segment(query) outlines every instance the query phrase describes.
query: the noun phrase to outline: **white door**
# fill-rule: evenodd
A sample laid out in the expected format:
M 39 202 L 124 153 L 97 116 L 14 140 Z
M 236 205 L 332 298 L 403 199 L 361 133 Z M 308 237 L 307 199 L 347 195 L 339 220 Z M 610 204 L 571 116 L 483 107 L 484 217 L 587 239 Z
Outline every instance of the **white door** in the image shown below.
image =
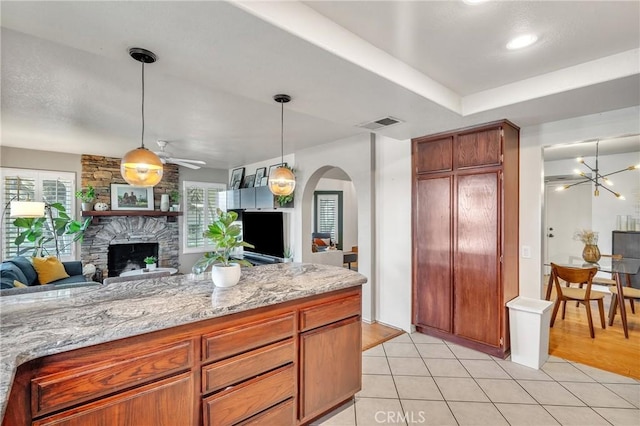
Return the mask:
M 572 257 L 581 262 L 580 258 L 583 248 L 583 244 L 573 239 L 575 231 L 581 229 L 592 229 L 591 213 L 592 209 L 592 185 L 588 184 L 578 185 L 562 191 L 554 190 L 561 184 L 568 184 L 572 183 L 564 180 L 555 182 L 548 182 L 545 187 L 544 261 L 546 265 L 551 261 L 570 261 Z M 545 273 L 549 273 L 549 268 L 545 267 Z

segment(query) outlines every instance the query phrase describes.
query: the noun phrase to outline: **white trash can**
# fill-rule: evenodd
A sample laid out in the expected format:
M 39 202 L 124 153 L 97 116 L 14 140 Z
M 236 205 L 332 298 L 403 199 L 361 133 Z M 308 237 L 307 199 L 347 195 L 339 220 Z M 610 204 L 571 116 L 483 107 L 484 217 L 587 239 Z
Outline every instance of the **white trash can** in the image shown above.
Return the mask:
M 506 304 L 509 310 L 511 349 L 511 361 L 533 368 L 538 369 L 548 360 L 549 332 L 550 317 L 554 302 L 518 296 Z

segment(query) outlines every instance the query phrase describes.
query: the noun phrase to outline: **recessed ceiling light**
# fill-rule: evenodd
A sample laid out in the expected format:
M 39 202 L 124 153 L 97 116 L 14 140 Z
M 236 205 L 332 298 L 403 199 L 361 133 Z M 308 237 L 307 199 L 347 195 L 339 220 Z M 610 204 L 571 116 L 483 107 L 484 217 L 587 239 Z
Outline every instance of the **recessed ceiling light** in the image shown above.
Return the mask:
M 507 49 L 512 50 L 520 49 L 531 45 L 537 41 L 538 37 L 530 33 L 525 35 L 519 36 L 511 40 L 506 46 Z
M 475 5 L 483 3 L 489 0 L 463 0 L 463 2 L 469 5 Z

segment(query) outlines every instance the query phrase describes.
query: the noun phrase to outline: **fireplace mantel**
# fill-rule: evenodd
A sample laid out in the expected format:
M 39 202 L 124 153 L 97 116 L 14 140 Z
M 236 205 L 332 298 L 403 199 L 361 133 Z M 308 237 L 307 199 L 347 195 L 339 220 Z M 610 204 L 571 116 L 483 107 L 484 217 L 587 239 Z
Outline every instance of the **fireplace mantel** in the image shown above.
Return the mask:
M 167 216 L 167 222 L 176 222 L 177 216 L 181 216 L 184 212 L 166 212 L 154 210 L 110 210 L 108 211 L 82 211 L 82 217 L 93 217 L 92 224 L 97 224 L 98 218 L 100 216 L 154 216 L 152 217 Z

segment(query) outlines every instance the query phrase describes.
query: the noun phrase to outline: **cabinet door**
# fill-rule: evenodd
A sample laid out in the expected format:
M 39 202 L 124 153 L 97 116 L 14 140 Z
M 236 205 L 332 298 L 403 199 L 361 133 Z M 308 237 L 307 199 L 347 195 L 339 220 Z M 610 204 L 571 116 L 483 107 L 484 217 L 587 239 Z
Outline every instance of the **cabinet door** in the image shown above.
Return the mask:
M 351 397 L 355 393 L 361 389 L 361 322 L 358 316 L 310 331 L 302 334 L 300 340 L 300 421 L 305 422 Z
M 499 243 L 500 239 L 499 218 L 499 172 L 459 176 L 457 183 L 457 225 L 454 282 L 454 334 L 498 347 L 500 342 L 501 329 L 499 279 Z
M 502 151 L 501 142 L 501 128 L 492 129 L 465 134 L 462 134 L 457 137 L 457 141 L 455 154 L 456 160 L 456 168 L 465 168 L 483 166 L 500 165 Z
M 452 170 L 452 159 L 453 137 L 449 136 L 441 139 L 431 140 L 422 142 L 419 138 L 414 144 L 414 150 L 413 155 L 415 172 L 419 174 L 424 173 L 444 172 Z
M 105 425 L 165 426 L 183 425 L 196 425 L 194 399 L 194 382 L 189 372 L 180 375 L 125 392 L 39 420 L 33 421 L 32 426 L 72 426 Z
M 228 210 L 233 209 L 240 209 L 240 191 L 239 189 L 237 190 L 230 190 L 226 191 L 226 196 L 227 208 Z
M 250 209 L 256 207 L 255 188 L 243 188 L 239 190 L 240 192 L 240 209 Z
M 451 239 L 451 176 L 432 179 L 421 179 L 416 182 L 416 192 L 414 202 L 414 261 L 414 324 L 432 327 L 449 332 L 452 332 L 451 319 L 452 290 Z

